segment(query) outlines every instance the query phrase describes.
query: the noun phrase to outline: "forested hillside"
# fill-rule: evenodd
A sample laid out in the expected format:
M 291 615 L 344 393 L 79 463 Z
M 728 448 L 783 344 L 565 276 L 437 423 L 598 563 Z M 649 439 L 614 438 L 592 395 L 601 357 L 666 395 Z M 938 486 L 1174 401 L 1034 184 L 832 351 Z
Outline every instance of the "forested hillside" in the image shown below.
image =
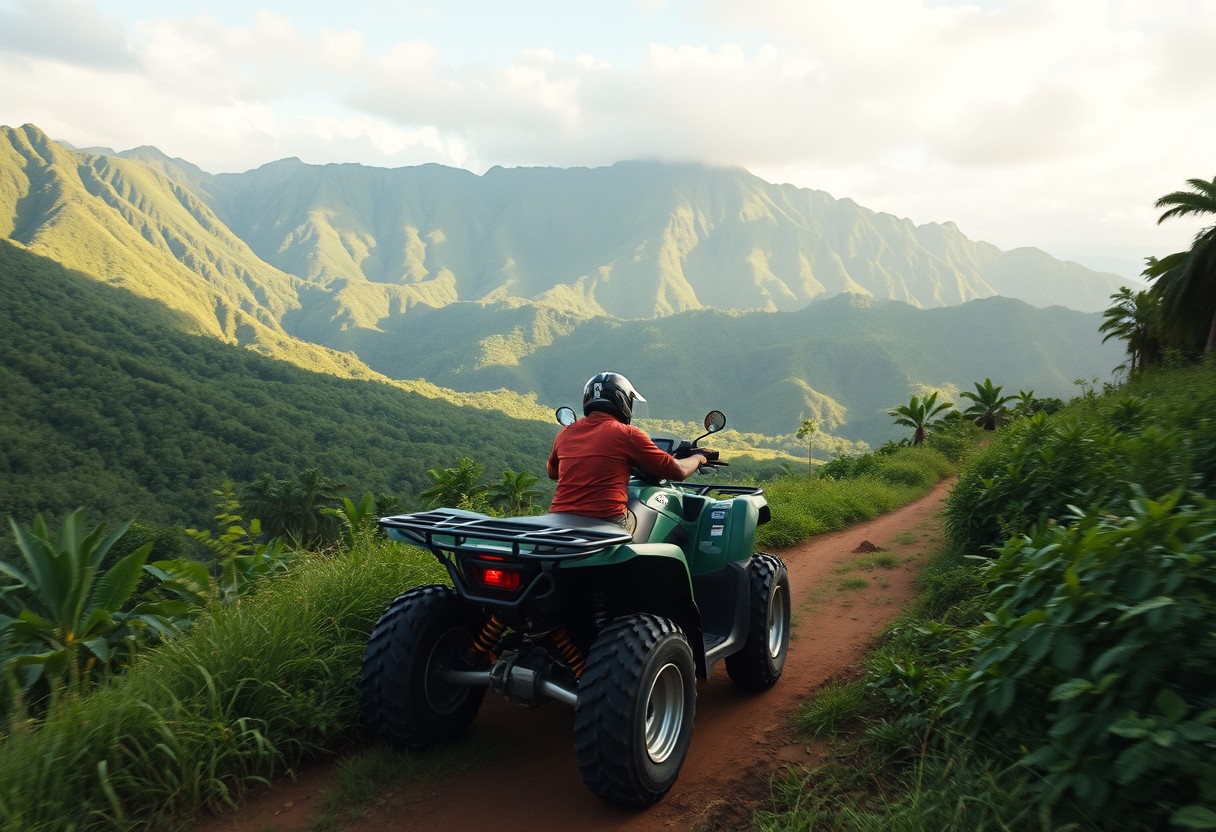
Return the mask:
M 790 312 L 732 314 L 715 311 L 688 312 L 656 320 L 560 319 L 542 309 L 519 307 L 495 311 L 461 303 L 414 317 L 408 356 L 397 353 L 398 333 L 362 333 L 362 353 L 371 357 L 371 367 L 393 376 L 406 364 L 437 384 L 460 390 L 504 388 L 534 391 L 542 402 L 570 403 L 591 370 L 628 367 L 628 376 L 650 400 L 647 409 L 651 418 L 690 420 L 711 407 L 726 408 L 732 426 L 745 433 L 791 434 L 803 418 L 816 418 L 822 431 L 877 445 L 898 435 L 886 411 L 926 385 L 944 390 L 944 400 L 989 376 L 1008 391 L 1034 390 L 1039 397 L 1069 398 L 1078 392 L 1075 380 L 1106 376 L 1121 360 L 1121 348 L 1115 343 L 1100 344 L 1101 316 L 1061 308 L 1037 309 L 1015 299 L 989 298 L 951 307 L 921 310 L 904 303 L 845 295 Z M 480 343 L 446 337 L 445 333 L 462 330 L 470 317 L 482 317 L 493 331 L 508 333 Z M 520 349 L 518 359 L 490 361 L 496 350 Z
M 228 478 L 242 485 L 267 472 L 285 478 L 313 466 L 357 495 L 369 490 L 410 499 L 430 483 L 424 472 L 432 466 L 451 466 L 463 454 L 482 462 L 491 476 L 506 467 L 540 473 L 557 425 L 515 419 L 406 392 L 383 382 L 349 380 L 307 371 L 210 338 L 179 332 L 176 313 L 0 240 L 0 512 L 26 523 L 37 511 L 57 515 L 84 505 L 92 517 L 201 525 L 211 516 L 214 500 L 210 492 Z

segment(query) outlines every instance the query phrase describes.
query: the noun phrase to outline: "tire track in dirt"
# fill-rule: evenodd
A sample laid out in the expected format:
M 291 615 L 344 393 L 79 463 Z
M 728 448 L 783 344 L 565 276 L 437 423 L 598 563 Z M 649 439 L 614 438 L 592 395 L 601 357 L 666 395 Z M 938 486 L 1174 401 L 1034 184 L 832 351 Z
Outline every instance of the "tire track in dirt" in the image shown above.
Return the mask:
M 695 728 L 690 751 L 676 784 L 661 803 L 640 812 L 615 808 L 586 791 L 581 782 L 573 753 L 572 710 L 555 703 L 527 711 L 491 694 L 459 747 L 476 759 L 457 773 L 402 784 L 377 798 L 360 819 L 336 828 L 353 832 L 382 832 L 405 829 L 517 832 L 560 830 L 641 832 L 745 828 L 753 810 L 767 805 L 770 776 L 792 764 L 814 762 L 819 752 L 789 735 L 788 717 L 827 680 L 854 670 L 873 641 L 915 596 L 914 577 L 941 539 L 940 510 L 952 481 L 946 480 L 921 499 L 881 517 L 779 552 L 789 570 L 794 611 L 794 634 L 782 679 L 769 691 L 753 695 L 734 688 L 720 663 L 708 682 L 699 682 Z M 194 832 L 306 832 L 322 811 L 318 798 L 332 781 L 337 767 L 331 762 L 307 769 L 296 781 L 280 783 L 250 796 L 241 809 L 200 824 Z M 881 550 L 883 565 L 874 566 L 873 548 Z

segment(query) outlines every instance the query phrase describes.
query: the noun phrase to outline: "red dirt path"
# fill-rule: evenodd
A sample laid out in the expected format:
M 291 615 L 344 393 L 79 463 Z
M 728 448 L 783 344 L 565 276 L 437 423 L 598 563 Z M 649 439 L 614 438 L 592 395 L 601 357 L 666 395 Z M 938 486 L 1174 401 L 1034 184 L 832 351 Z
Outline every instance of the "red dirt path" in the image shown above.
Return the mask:
M 699 682 L 695 728 L 690 752 L 675 786 L 659 804 L 640 812 L 618 809 L 589 794 L 581 784 L 573 752 L 570 709 L 556 704 L 526 711 L 490 694 L 471 728 L 460 744 L 480 759 L 459 773 L 403 783 L 380 796 L 361 818 L 335 827 L 350 832 L 384 832 L 407 829 L 513 832 L 560 830 L 642 832 L 673 830 L 747 828 L 753 809 L 767 806 L 770 777 L 790 764 L 814 762 L 819 751 L 794 738 L 787 727 L 790 715 L 826 681 L 854 670 L 870 645 L 915 594 L 912 580 L 941 537 L 939 510 L 949 488 L 948 480 L 918 501 L 879 518 L 779 552 L 789 568 L 795 625 L 784 675 L 774 688 L 760 695 L 737 692 L 720 664 L 708 682 Z M 295 782 L 284 782 L 252 795 L 240 810 L 199 824 L 195 832 L 306 832 L 322 810 L 318 798 L 334 778 L 334 764 L 323 764 L 303 772 Z

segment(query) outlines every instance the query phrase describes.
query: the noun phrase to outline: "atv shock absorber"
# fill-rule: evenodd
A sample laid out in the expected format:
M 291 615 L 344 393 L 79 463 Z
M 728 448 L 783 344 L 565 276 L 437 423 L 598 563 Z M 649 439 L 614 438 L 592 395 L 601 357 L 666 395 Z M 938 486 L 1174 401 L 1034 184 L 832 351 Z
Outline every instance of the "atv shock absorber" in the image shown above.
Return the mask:
M 560 655 L 574 673 L 576 678 L 580 676 L 585 664 L 585 660 L 578 648 L 570 639 L 564 628 L 558 628 L 551 635 Z
M 603 588 L 600 586 L 596 586 L 593 593 L 593 616 L 595 628 L 597 634 L 607 625 L 608 619 Z
M 496 651 L 507 625 L 496 614 L 492 614 L 471 646 L 470 653 L 471 657 L 479 653 L 487 659 L 491 665 L 497 660 Z

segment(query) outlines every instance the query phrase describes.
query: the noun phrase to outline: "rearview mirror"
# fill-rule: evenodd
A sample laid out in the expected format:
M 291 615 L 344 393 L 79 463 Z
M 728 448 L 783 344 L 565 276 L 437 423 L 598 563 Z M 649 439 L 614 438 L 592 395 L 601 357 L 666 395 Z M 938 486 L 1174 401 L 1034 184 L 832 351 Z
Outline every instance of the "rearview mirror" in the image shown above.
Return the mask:
M 577 417 L 574 410 L 568 406 L 562 406 L 557 409 L 555 413 L 558 423 L 564 426 L 568 426 L 572 424 L 576 421 Z
M 713 433 L 722 430 L 726 424 L 726 418 L 723 412 L 718 410 L 713 410 L 705 417 L 704 426 L 708 433 Z

